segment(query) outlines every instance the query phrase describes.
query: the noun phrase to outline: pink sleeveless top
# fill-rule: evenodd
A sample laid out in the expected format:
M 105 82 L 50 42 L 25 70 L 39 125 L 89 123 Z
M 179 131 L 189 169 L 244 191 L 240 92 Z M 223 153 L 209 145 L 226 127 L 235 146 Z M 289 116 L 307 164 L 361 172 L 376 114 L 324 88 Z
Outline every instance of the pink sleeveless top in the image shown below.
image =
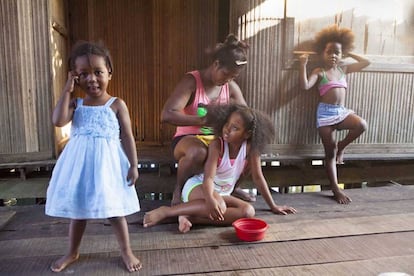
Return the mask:
M 320 96 L 322 96 L 326 94 L 330 89 L 335 88 L 347 88 L 347 84 L 344 72 L 339 68 L 338 69 L 342 74 L 341 78 L 340 79 L 336 81 L 332 80 L 329 80 L 326 75 L 326 73 L 323 69 L 323 76 L 318 87 L 319 89 Z
M 200 75 L 199 71 L 193 71 L 188 73 L 194 77 L 196 81 L 196 88 L 193 102 L 189 105 L 184 108 L 184 113 L 188 115 L 197 115 L 198 104 L 203 103 L 201 104 L 208 105 L 211 101 L 207 96 L 204 89 Z M 200 126 L 177 126 L 176 131 L 174 138 L 178 136 L 186 135 L 193 134 L 191 135 L 202 134 Z M 222 104 L 228 104 L 230 101 L 230 95 L 228 82 L 221 87 L 221 89 L 218 98 L 215 102 Z

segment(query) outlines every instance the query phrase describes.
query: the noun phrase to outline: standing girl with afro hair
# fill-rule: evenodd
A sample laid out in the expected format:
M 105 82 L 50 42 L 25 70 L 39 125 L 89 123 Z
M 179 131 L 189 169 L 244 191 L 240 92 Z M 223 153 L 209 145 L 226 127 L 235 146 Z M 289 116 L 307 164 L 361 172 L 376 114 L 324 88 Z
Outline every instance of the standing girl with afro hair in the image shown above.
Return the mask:
M 317 128 L 323 144 L 325 153 L 325 164 L 327 173 L 334 196 L 335 200 L 341 204 L 347 204 L 351 202 L 351 198 L 344 193 L 338 186 L 337 173 L 337 164 L 343 164 L 344 149 L 364 132 L 367 127 L 366 121 L 344 106 L 348 86 L 345 76 L 347 74 L 360 71 L 371 63 L 368 60 L 350 51 L 353 49 L 354 35 L 350 29 L 344 28 L 339 28 L 336 24 L 322 30 L 315 36 L 315 50 L 322 60 L 322 66 L 315 68 L 308 76 L 306 67 L 309 55 L 305 54 L 300 57 L 300 70 L 299 75 L 301 88 L 307 90 L 318 84 L 320 99 L 317 109 Z M 335 138 L 335 130 L 348 130 L 347 134 L 343 140 L 337 142 Z M 340 62 L 344 56 L 352 58 L 356 62 L 346 65 Z

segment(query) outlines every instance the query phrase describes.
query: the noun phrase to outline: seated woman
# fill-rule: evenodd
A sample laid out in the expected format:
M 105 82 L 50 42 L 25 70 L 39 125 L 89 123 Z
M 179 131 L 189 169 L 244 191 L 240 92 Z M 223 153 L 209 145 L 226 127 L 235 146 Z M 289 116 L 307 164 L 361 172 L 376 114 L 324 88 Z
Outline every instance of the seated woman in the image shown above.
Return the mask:
M 161 121 L 177 126 L 176 132 L 173 138 L 172 145 L 174 157 L 178 162 L 177 176 L 177 180 L 173 195 L 172 205 L 180 203 L 180 196 L 183 185 L 188 178 L 203 171 L 203 166 L 207 156 L 207 150 L 208 144 L 214 136 L 204 127 L 206 123 L 205 116 L 198 116 L 197 111 L 200 105 L 205 106 L 212 103 L 221 104 L 235 103 L 247 105 L 239 87 L 234 80 L 245 66 L 247 63 L 246 52 L 248 45 L 238 40 L 234 35 L 230 34 L 226 39 L 224 43 L 219 43 L 211 52 L 212 63 L 208 68 L 201 70 L 197 70 L 187 73 L 177 85 L 175 89 L 166 102 L 161 115 Z M 236 189 L 236 194 L 246 200 L 253 201 L 256 199 L 240 189 Z

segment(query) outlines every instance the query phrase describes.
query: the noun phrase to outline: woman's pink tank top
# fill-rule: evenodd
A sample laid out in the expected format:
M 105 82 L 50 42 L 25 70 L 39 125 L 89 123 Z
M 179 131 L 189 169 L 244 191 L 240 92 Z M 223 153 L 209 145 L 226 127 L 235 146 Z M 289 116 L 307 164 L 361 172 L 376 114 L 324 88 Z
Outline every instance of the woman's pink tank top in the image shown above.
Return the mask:
M 204 89 L 200 75 L 200 71 L 193 71 L 188 73 L 194 77 L 196 81 L 196 88 L 193 102 L 189 105 L 184 108 L 184 113 L 188 115 L 197 115 L 198 104 L 202 104 L 207 105 L 211 102 L 207 96 Z M 200 126 L 177 126 L 176 131 L 174 137 L 192 134 L 192 135 L 201 134 Z M 221 104 L 228 104 L 230 101 L 230 95 L 228 82 L 221 87 L 221 89 L 218 98 L 215 102 Z

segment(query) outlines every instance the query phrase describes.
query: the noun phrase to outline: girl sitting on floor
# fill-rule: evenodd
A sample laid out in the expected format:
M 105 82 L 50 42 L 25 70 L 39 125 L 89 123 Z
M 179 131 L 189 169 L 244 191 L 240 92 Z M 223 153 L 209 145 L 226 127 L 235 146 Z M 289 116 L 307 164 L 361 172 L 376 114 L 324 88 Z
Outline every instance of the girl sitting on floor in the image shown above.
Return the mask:
M 272 141 L 274 134 L 273 124 L 267 116 L 257 111 L 242 105 L 232 104 L 229 105 L 216 105 L 208 106 L 207 121 L 211 123 L 217 136 L 210 144 L 208 148 L 208 156 L 204 168 L 204 173 L 194 176 L 187 180 L 182 191 L 182 203 L 174 206 L 162 206 L 145 214 L 143 222 L 144 227 L 150 227 L 169 217 L 179 216 L 179 231 L 184 233 L 189 231 L 193 224 L 231 225 L 237 218 L 252 217 L 256 214 L 252 205 L 231 195 L 237 181 L 248 163 L 251 171 L 253 181 L 273 213 L 282 214 L 297 213 L 293 207 L 275 205 L 262 171 L 260 154 L 263 150 L 265 145 Z

